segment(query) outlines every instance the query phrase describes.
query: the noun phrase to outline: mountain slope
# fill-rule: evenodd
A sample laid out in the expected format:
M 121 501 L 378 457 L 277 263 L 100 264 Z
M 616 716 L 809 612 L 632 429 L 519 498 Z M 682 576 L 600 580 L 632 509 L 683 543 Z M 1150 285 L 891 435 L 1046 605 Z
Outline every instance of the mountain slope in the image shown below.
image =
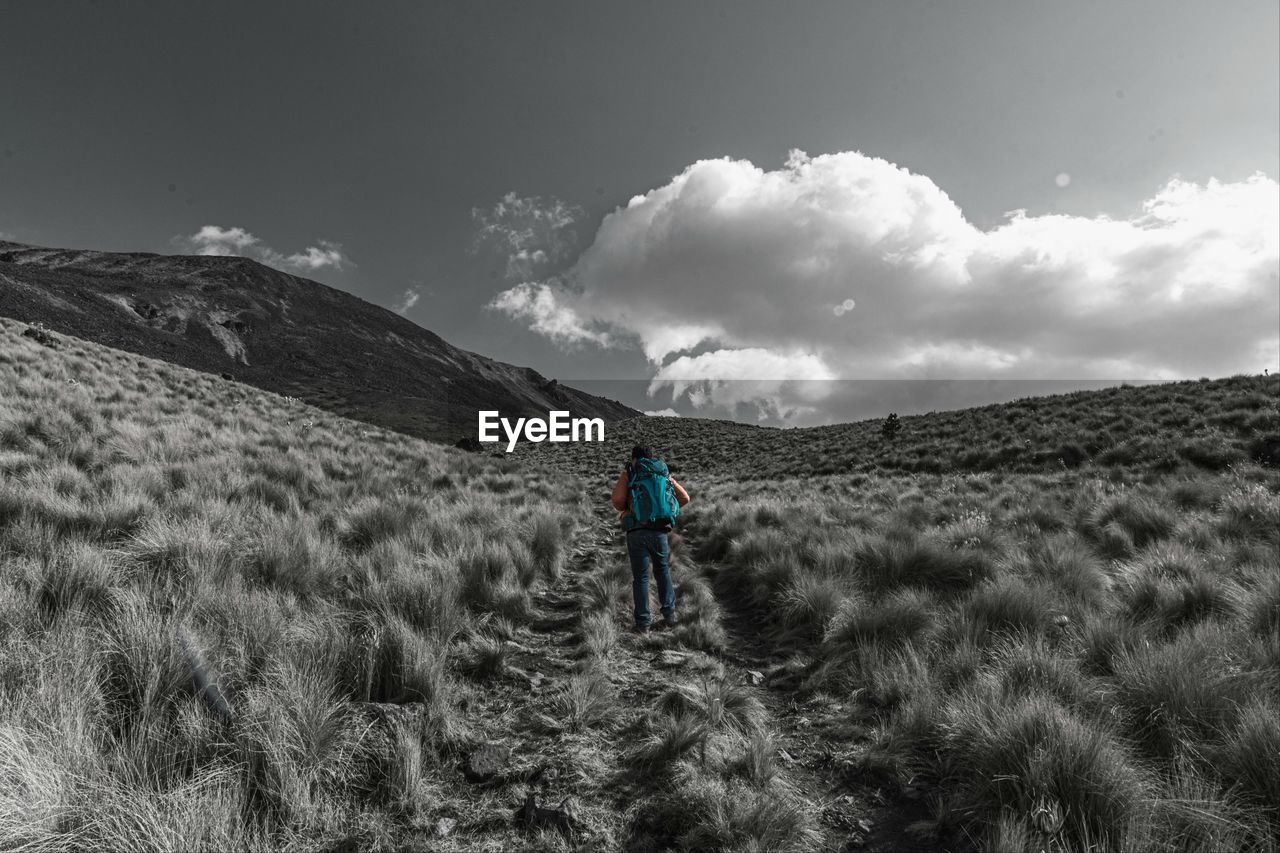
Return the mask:
M 1280 467 L 1280 376 L 1239 376 L 1082 391 L 957 410 L 901 417 L 895 435 L 884 433 L 884 419 L 785 430 L 727 421 L 690 418 L 635 418 L 611 425 L 605 442 L 570 445 L 521 445 L 520 450 L 581 474 L 615 472 L 634 443 L 660 447 L 670 463 L 689 475 L 724 477 L 738 481 L 836 475 L 1007 473 L 1048 473 L 1087 466 L 1100 470 L 1139 470 L 1155 474 L 1222 470 L 1249 461 Z
M 212 373 L 225 373 L 266 390 L 296 397 L 339 414 L 422 437 L 451 440 L 474 433 L 477 408 L 496 408 L 509 415 L 545 413 L 552 409 L 569 409 L 573 414 L 615 420 L 640 414 L 627 406 L 557 384 L 533 370 L 509 365 L 453 347 L 435 334 L 390 311 L 313 281 L 293 276 L 241 257 L 172 256 L 52 249 L 0 242 L 0 314 L 103 344 Z

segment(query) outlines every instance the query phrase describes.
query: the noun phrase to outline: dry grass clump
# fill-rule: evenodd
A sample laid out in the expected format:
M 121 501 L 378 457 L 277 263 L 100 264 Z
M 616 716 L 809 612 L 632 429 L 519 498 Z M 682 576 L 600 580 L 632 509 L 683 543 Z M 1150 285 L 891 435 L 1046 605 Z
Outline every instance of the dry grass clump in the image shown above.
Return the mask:
M 500 631 L 528 615 L 530 588 L 562 571 L 571 510 L 552 496 L 574 494 L 568 485 L 533 494 L 512 461 L 470 456 L 329 416 L 296 403 L 201 374 L 68 339 L 54 352 L 19 337 L 19 325 L 0 321 L 0 688 L 0 849 L 320 849 L 350 837 L 391 839 L 438 808 L 438 781 L 471 728 L 460 709 L 460 675 L 492 680 L 506 669 Z
M 643 801 L 634 813 L 629 849 L 679 849 L 717 851 L 811 849 L 819 837 L 808 809 L 787 783 L 777 765 L 776 748 L 764 727 L 765 713 L 754 693 L 742 683 L 734 683 L 721 669 L 698 681 L 681 683 L 662 694 L 640 724 L 638 740 L 627 759 L 633 769 L 657 789 L 656 795 Z
M 958 808 L 985 822 L 1016 814 L 1037 835 L 1053 837 L 1067 849 L 1086 849 L 1097 844 L 1107 850 L 1121 847 L 1143 820 L 1144 803 L 1151 797 L 1146 779 L 1128 758 L 1122 745 L 1106 728 L 1046 696 L 1036 693 L 1011 702 L 973 689 L 956 695 L 946 707 L 942 721 L 944 749 L 948 749 L 953 776 L 945 781 L 958 795 Z
M 826 489 L 793 480 L 762 484 L 744 501 L 741 484 L 726 483 L 689 510 L 701 557 L 717 560 L 716 588 L 777 645 L 807 655 L 812 664 L 793 683 L 800 692 L 842 690 L 873 736 L 862 761 L 863 772 L 930 788 L 938 807 L 932 831 L 981 838 L 986 849 L 1178 849 L 1176 825 L 1184 828 L 1190 849 L 1273 849 L 1280 821 L 1274 806 L 1280 763 L 1274 710 L 1280 700 L 1280 563 L 1274 522 L 1280 522 L 1280 473 L 1245 466 L 1211 481 L 1182 479 L 1134 484 L 1067 472 L 1044 477 L 922 477 L 880 482 L 875 492 L 833 479 Z

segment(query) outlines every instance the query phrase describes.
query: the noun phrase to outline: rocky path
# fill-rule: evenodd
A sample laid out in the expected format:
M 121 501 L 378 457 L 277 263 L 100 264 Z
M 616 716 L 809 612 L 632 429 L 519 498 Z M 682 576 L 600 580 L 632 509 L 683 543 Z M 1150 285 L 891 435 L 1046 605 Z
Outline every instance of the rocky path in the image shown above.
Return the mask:
M 899 848 L 876 831 L 875 791 L 848 793 L 837 758 L 810 724 L 840 711 L 825 699 L 815 708 L 794 703 L 787 691 L 771 687 L 767 675 L 780 663 L 744 620 L 729 617 L 701 570 L 677 550 L 673 568 L 680 597 L 681 626 L 640 636 L 631 632 L 630 571 L 611 513 L 600 511 L 577 533 L 560 576 L 533 594 L 532 611 L 501 639 L 502 665 L 492 684 L 477 684 L 466 708 L 473 742 L 459 759 L 469 793 L 446 837 L 436 832 L 431 850 L 615 850 L 639 853 L 669 849 L 680 839 L 698 849 L 740 849 L 756 838 L 754 849 L 832 851 Z

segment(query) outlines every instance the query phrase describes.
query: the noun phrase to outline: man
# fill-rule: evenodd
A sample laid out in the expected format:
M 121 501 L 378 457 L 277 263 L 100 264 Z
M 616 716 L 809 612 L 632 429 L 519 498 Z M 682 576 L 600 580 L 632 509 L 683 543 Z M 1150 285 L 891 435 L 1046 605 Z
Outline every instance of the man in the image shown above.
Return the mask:
M 651 617 L 649 606 L 649 567 L 652 562 L 665 628 L 676 624 L 676 599 L 670 571 L 668 534 L 680 509 L 690 501 L 687 491 L 670 476 L 666 465 L 649 447 L 637 446 L 632 449 L 631 461 L 620 475 L 612 491 L 611 501 L 626 531 L 627 546 L 633 577 L 635 631 L 643 635 L 649 632 Z

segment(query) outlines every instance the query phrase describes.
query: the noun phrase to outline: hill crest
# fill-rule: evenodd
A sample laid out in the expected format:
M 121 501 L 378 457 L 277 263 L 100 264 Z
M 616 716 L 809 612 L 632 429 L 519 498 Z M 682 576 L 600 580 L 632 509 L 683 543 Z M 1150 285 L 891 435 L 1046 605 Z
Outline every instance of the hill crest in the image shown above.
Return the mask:
M 56 249 L 0 241 L 0 314 L 105 345 L 208 372 L 228 375 L 269 391 L 295 397 L 332 412 L 417 436 L 451 441 L 474 431 L 475 410 L 488 407 L 523 416 L 558 409 L 611 421 L 641 414 L 625 405 L 562 385 L 530 368 L 510 365 L 452 346 L 440 336 L 391 311 L 334 288 L 236 256 L 199 256 Z

